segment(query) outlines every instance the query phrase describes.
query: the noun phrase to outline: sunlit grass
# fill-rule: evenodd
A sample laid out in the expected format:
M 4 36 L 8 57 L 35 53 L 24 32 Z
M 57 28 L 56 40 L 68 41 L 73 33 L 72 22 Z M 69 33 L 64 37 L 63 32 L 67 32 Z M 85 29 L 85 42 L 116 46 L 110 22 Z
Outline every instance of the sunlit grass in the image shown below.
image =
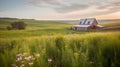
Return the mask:
M 0 65 L 4 67 L 11 67 L 11 66 L 14 62 L 16 54 L 20 53 L 24 53 L 24 52 L 34 56 L 34 55 L 39 53 L 41 58 L 34 60 L 33 65 L 33 67 L 40 66 L 51 67 L 55 67 L 55 66 L 59 67 L 63 66 L 62 67 L 70 66 L 68 67 L 86 67 L 93 66 L 101 67 L 112 65 L 113 67 L 117 67 L 115 66 L 119 65 L 119 60 L 120 44 L 120 32 L 115 32 L 99 33 L 95 32 L 97 33 L 88 33 L 79 35 L 79 34 L 61 35 L 46 36 L 22 38 L 14 39 L 8 39 L 7 43 L 6 41 L 7 39 L 1 41 L 1 45 L 2 45 L 0 53 L 0 58 L 1 62 Z M 109 64 L 108 60 L 109 61 L 110 59 L 110 64 Z M 50 63 L 49 60 L 49 59 L 51 59 Z
M 69 27 L 70 27 L 74 24 L 69 24 L 56 22 L 40 21 L 26 20 L 27 25 L 28 24 L 26 29 L 24 30 L 0 30 L 0 66 L 3 67 L 13 67 L 17 65 L 18 66 L 33 67 L 119 67 L 120 65 L 120 32 L 119 30 L 113 31 L 115 30 L 110 31 L 110 30 L 106 32 L 107 31 L 98 31 L 100 30 L 94 31 L 78 31 L 70 30 Z M 10 23 L 14 21 L 6 20 L 8 21 L 5 21 L 5 24 L 0 24 L 1 27 L 2 25 L 4 29 L 5 27 L 5 26 L 9 25 L 9 21 L 10 21 Z M 114 24 L 102 24 L 105 26 L 117 25 L 120 23 Z M 30 61 L 26 60 L 25 57 L 27 58 L 30 56 L 32 56 L 32 60 L 34 58 L 32 61 L 30 57 Z M 26 55 L 17 57 L 16 55 L 22 54 L 26 53 Z M 38 56 L 39 54 L 39 59 L 37 56 L 36 58 L 36 54 Z M 20 61 L 15 61 L 18 60 Z M 22 56 L 22 60 L 21 58 Z
M 113 23 L 112 23 L 100 24 L 106 27 L 113 26 L 120 26 L 120 22 L 115 22 Z

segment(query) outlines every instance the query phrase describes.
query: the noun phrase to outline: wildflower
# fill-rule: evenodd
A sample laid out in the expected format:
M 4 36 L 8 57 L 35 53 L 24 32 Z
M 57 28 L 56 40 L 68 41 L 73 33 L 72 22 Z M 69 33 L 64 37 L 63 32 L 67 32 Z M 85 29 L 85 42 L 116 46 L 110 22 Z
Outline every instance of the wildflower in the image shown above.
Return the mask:
M 24 58 L 27 60 L 28 60 L 32 59 L 32 56 L 29 56 Z
M 17 63 L 19 60 L 16 60 Z
M 33 62 L 32 62 L 27 63 L 31 66 L 32 64 L 33 66 Z
M 29 59 L 33 58 L 31 57 L 33 56 L 28 56 Z
M 24 67 L 24 64 L 21 64 L 20 67 Z
M 23 58 L 26 60 L 31 60 L 27 57 Z
M 21 53 L 23 54 L 16 54 L 17 58 L 16 59 L 16 64 L 12 64 L 12 67 L 25 67 L 26 62 L 28 62 L 27 66 L 28 65 L 31 65 L 29 66 L 33 65 L 33 62 L 36 58 L 32 56 L 27 56 L 26 53 Z M 36 57 L 39 57 L 40 55 L 41 54 L 37 54 Z M 18 63 L 19 66 L 17 66 Z M 26 61 L 27 60 L 29 61 Z M 24 63 L 25 63 L 25 64 L 24 65 Z
M 22 60 L 22 57 L 20 55 L 19 60 Z
M 50 58 L 49 57 L 48 62 L 52 62 L 52 59 Z
M 31 56 L 26 57 L 29 59 L 30 59 L 33 57 Z
M 22 57 L 21 56 L 17 58 L 16 62 L 20 61 L 21 59 L 22 61 Z

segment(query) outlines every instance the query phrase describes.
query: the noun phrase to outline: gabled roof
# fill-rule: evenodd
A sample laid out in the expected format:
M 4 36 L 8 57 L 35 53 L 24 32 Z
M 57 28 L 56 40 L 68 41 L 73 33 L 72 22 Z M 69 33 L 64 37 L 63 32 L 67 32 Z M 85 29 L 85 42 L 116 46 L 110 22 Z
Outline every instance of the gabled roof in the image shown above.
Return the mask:
M 84 19 L 80 19 L 80 23 L 78 24 L 83 25 L 90 25 L 95 21 L 97 20 L 94 18 L 86 18 Z

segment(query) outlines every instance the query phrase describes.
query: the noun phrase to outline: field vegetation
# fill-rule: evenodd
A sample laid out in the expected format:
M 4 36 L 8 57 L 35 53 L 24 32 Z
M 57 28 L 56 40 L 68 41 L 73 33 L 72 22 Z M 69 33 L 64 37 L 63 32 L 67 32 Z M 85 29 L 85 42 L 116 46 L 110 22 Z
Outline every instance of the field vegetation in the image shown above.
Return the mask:
M 115 26 L 120 26 L 120 22 L 116 22 L 112 23 L 108 23 L 102 24 L 101 25 L 106 27 Z
M 15 66 L 22 67 L 120 67 L 120 30 L 112 30 L 104 31 L 100 30 L 90 31 L 76 31 L 69 29 L 73 24 L 58 22 L 60 21 L 46 21 L 26 20 L 21 20 L 23 21 L 27 24 L 27 28 L 24 30 L 5 30 L 6 26 L 7 26 L 11 25 L 9 24 L 15 21 L 19 21 L 18 19 L 16 20 L 12 20 L 8 19 L 8 20 L 1 19 L 0 22 L 0 29 L 1 27 L 0 34 L 0 66 L 3 67 L 17 67 Z M 108 25 L 112 25 L 114 24 L 110 24 Z

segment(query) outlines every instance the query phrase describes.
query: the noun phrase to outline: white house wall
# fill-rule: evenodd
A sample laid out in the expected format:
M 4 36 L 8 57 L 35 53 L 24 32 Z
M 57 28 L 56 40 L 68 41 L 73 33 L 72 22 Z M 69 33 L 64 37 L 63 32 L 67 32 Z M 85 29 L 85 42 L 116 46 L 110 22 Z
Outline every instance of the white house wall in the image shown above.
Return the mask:
M 87 27 L 77 27 L 76 30 L 87 30 Z

